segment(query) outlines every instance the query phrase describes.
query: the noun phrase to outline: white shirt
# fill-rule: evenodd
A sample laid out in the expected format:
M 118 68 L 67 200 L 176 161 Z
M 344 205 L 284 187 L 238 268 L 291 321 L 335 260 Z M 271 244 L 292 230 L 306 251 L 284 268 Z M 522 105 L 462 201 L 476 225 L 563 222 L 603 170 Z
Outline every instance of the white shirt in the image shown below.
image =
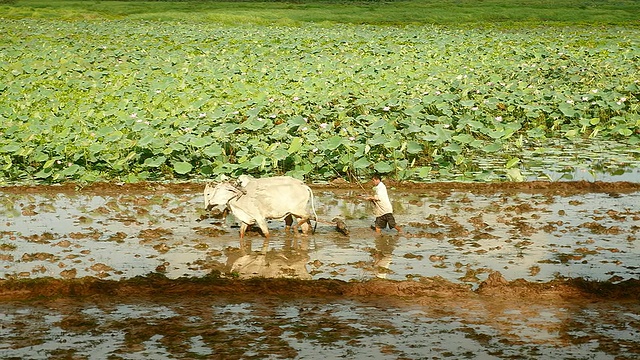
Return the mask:
M 389 199 L 386 187 L 383 182 L 379 182 L 378 185 L 373 188 L 375 192 L 374 201 L 373 200 L 374 208 L 374 215 L 377 217 L 393 212 L 391 203 Z

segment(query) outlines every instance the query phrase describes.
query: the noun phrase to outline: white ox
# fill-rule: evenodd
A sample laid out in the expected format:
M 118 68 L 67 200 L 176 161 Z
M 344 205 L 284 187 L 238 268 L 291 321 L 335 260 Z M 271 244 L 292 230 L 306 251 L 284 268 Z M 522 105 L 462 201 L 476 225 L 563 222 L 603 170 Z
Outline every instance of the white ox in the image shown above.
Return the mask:
M 297 225 L 301 225 L 304 232 L 308 233 L 310 229 L 308 205 L 310 200 L 315 221 L 318 217 L 315 211 L 312 190 L 300 180 L 285 176 L 255 179 L 248 177 L 241 177 L 239 185 L 228 182 L 224 182 L 214 186 L 207 184 L 204 191 L 205 209 L 220 207 L 230 210 L 241 223 L 240 235 L 242 239 L 249 225 L 258 224 L 265 237 L 269 238 L 269 232 L 267 224 L 268 219 L 287 219 L 287 227 L 291 222 L 291 215 L 299 219 Z

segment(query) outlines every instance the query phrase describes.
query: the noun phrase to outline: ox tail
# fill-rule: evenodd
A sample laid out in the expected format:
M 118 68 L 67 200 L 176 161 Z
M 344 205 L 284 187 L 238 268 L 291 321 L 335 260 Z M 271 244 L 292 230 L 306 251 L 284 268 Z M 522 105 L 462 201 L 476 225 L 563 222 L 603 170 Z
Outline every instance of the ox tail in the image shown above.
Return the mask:
M 312 234 L 316 234 L 315 233 L 318 223 L 318 219 L 314 204 L 314 197 L 313 192 L 310 187 L 307 186 L 307 188 L 311 196 L 311 207 L 313 212 L 315 224 L 312 231 Z

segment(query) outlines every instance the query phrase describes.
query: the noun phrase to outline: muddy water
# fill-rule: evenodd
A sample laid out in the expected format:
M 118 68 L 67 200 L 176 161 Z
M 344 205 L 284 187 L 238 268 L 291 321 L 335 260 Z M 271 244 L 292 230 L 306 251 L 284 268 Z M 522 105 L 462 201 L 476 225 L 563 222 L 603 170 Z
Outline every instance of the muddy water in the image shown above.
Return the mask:
M 587 304 L 583 306 L 567 303 L 550 305 L 518 302 L 506 304 L 483 301 L 445 301 L 427 304 L 411 304 L 393 299 L 358 300 L 339 298 L 314 298 L 236 297 L 140 300 L 124 299 L 114 303 L 69 300 L 3 304 L 3 313 L 0 317 L 0 353 L 3 359 L 191 359 L 290 358 L 313 359 L 330 358 L 421 359 L 425 358 L 444 359 L 635 359 L 639 353 L 638 342 L 639 329 L 638 304 Z
M 315 279 L 365 280 L 376 277 L 398 280 L 433 275 L 475 286 L 492 270 L 501 271 L 507 280 L 521 278 L 531 281 L 548 281 L 558 276 L 617 281 L 639 277 L 640 192 L 622 193 L 603 192 L 569 195 L 542 193 L 508 193 L 476 194 L 468 192 L 391 191 L 396 217 L 404 229 L 403 235 L 388 229 L 379 237 L 370 229 L 372 220 L 370 204 L 357 198 L 362 191 L 317 189 L 315 203 L 319 218 L 326 222 L 318 224 L 315 235 L 305 236 L 285 233 L 283 222 L 270 222 L 273 237 L 267 242 L 257 233 L 251 233 L 241 245 L 233 217 L 222 220 L 207 217 L 200 192 L 173 193 L 160 191 L 141 193 L 4 193 L 0 202 L 0 222 L 3 226 L 0 241 L 0 276 L 4 278 L 73 277 L 93 276 L 118 280 L 158 271 L 170 278 L 205 275 L 215 270 L 229 276 L 244 277 L 255 275 L 279 276 Z M 326 223 L 337 217 L 344 219 L 350 231 L 349 236 L 345 236 Z
M 376 279 L 403 280 L 392 288 L 441 280 L 464 289 L 477 290 L 493 271 L 499 271 L 507 282 L 521 279 L 544 285 L 555 279 L 578 277 L 617 284 L 640 277 L 638 234 L 640 227 L 640 190 L 622 191 L 616 186 L 595 191 L 567 191 L 562 189 L 469 191 L 475 187 L 391 188 L 390 193 L 403 233 L 387 230 L 377 237 L 369 227 L 372 221 L 370 206 L 356 197 L 363 191 L 355 188 L 315 187 L 316 207 L 321 220 L 313 236 L 286 233 L 282 222 L 270 222 L 273 237 L 267 242 L 254 231 L 241 243 L 232 216 L 223 221 L 203 211 L 200 186 L 191 184 L 183 186 L 157 185 L 146 187 L 109 186 L 83 191 L 50 188 L 4 189 L 0 194 L 0 275 L 6 282 L 50 278 L 72 281 L 90 277 L 120 282 L 157 272 L 169 279 L 214 276 L 231 279 L 259 277 L 294 278 L 321 281 L 327 279 L 360 283 Z M 67 296 L 17 301 L 5 290 L 0 305 L 0 358 L 284 358 L 367 357 L 386 358 L 637 358 L 640 354 L 640 305 L 637 300 L 605 301 L 545 293 L 527 297 L 512 297 L 507 290 L 487 297 L 474 292 L 446 291 L 425 296 L 353 296 L 313 296 L 313 292 L 257 295 L 248 292 L 201 296 L 201 289 L 187 295 L 137 296 L 135 289 L 81 297 Z M 344 219 L 351 233 L 346 237 L 327 223 L 337 216 Z

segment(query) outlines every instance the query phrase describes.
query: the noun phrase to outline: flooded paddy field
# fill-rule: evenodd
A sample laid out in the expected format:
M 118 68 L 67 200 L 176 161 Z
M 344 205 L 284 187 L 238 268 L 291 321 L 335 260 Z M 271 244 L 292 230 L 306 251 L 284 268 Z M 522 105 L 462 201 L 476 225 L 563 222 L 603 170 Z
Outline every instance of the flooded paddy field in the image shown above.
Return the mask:
M 358 186 L 337 183 L 312 186 L 320 222 L 313 236 L 284 232 L 284 222 L 271 221 L 272 236 L 268 241 L 251 231 L 242 243 L 232 215 L 224 221 L 203 210 L 202 184 L 98 184 L 79 189 L 71 185 L 43 187 L 8 187 L 0 189 L 0 358 L 66 359 L 211 358 L 442 358 L 522 359 L 526 358 L 629 359 L 640 357 L 640 246 L 640 183 L 579 182 L 388 184 L 396 218 L 404 230 L 400 235 L 390 229 L 377 236 L 370 228 L 374 219 L 368 203 L 357 197 L 365 192 Z M 348 236 L 336 231 L 331 220 L 341 217 L 349 229 Z

